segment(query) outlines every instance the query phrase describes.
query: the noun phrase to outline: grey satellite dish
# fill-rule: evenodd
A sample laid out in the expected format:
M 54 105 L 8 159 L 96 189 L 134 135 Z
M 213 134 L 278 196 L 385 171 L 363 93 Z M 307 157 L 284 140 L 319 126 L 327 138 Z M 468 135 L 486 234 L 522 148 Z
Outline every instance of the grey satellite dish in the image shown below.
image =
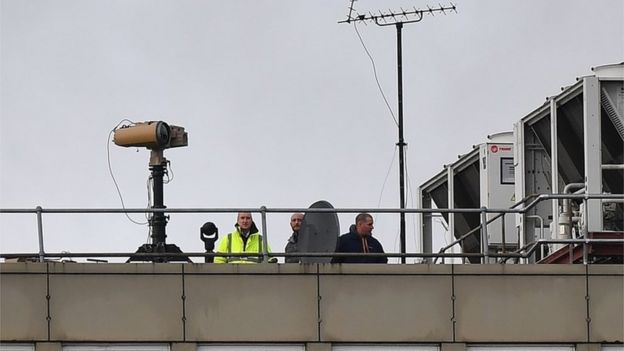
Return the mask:
M 333 253 L 335 250 L 337 239 L 339 235 L 339 221 L 336 213 L 305 212 L 299 235 L 298 248 L 300 252 Z M 330 263 L 331 257 L 302 257 L 301 263 Z M 318 201 L 310 206 L 310 208 L 327 209 L 335 208 L 327 201 Z

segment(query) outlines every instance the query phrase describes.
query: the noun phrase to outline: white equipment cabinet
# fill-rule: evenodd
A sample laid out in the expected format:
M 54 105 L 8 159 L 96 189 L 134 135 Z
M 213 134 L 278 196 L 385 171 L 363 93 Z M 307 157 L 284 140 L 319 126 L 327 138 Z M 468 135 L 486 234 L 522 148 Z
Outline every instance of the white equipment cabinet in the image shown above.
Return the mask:
M 480 205 L 491 209 L 508 209 L 514 205 L 515 200 L 513 143 L 505 142 L 512 137 L 512 133 L 503 133 L 490 137 L 490 142 L 479 145 Z M 487 225 L 488 241 L 490 248 L 502 248 L 503 244 L 506 248 L 517 247 L 518 236 L 515 226 L 515 216 L 511 214 L 506 214 Z M 488 221 L 500 215 L 499 213 L 487 213 Z

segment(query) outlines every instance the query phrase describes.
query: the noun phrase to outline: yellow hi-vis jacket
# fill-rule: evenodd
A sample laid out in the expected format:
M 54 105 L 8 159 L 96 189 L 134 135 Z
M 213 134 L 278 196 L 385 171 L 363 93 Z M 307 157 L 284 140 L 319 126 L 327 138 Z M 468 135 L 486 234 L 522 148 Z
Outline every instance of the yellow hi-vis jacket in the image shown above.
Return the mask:
M 242 236 L 237 227 L 232 233 L 230 233 L 220 241 L 217 250 L 218 253 L 258 253 L 262 254 L 263 251 L 262 246 L 262 235 L 258 232 L 250 234 L 245 245 Z M 222 256 L 214 258 L 214 263 L 224 263 L 247 264 L 262 262 L 262 257 L 255 256 L 251 257 L 226 257 Z M 267 245 L 267 252 L 270 252 L 270 248 Z

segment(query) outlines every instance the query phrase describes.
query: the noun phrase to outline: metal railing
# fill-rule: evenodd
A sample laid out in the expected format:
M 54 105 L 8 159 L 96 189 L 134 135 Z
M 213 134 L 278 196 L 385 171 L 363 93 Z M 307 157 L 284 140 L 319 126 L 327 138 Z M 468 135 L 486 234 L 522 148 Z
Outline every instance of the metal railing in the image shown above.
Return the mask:
M 319 213 L 413 213 L 429 214 L 438 213 L 480 213 L 480 224 L 450 244 L 441 249 L 438 253 L 369 253 L 365 255 L 393 258 L 397 257 L 416 258 L 435 258 L 434 263 L 440 258 L 465 258 L 479 257 L 482 263 L 488 263 L 490 258 L 513 258 L 528 259 L 539 246 L 553 243 L 564 244 L 581 244 L 584 248 L 583 262 L 587 263 L 586 251 L 589 244 L 598 243 L 624 244 L 624 240 L 616 239 L 587 239 L 571 239 L 547 240 L 543 238 L 543 219 L 540 217 L 541 233 L 540 239 L 527 245 L 521 245 L 521 248 L 513 252 L 493 253 L 488 252 L 487 225 L 509 213 L 516 214 L 525 214 L 542 201 L 566 199 L 575 200 L 583 200 L 587 209 L 587 200 L 598 199 L 606 202 L 613 201 L 618 202 L 624 198 L 623 194 L 543 194 L 528 196 L 510 208 L 503 209 L 491 208 L 423 209 L 414 208 L 409 209 L 337 208 L 269 208 L 265 206 L 258 208 L 155 208 L 128 208 L 124 209 L 106 208 L 81 209 L 73 208 L 43 208 L 39 206 L 33 209 L 0 209 L 0 214 L 36 214 L 37 221 L 39 249 L 39 253 L 0 253 L 0 258 L 35 257 L 42 263 L 46 258 L 73 257 L 130 257 L 153 258 L 165 255 L 169 257 L 253 257 L 264 258 L 265 263 L 269 257 L 337 257 L 362 256 L 362 253 L 336 253 L 320 252 L 294 253 L 268 252 L 267 213 L 291 213 L 296 212 Z M 203 253 L 199 252 L 167 253 L 45 253 L 44 246 L 42 213 L 64 214 L 73 213 L 88 214 L 101 213 L 105 214 L 116 213 L 160 213 L 229 213 L 248 212 L 261 214 L 261 225 L 264 243 L 262 253 Z M 447 249 L 458 244 L 481 229 L 480 253 L 446 253 Z M 487 213 L 497 213 L 495 217 L 487 219 Z M 527 202 L 525 207 L 515 208 Z M 535 218 L 539 216 L 531 215 L 526 218 Z

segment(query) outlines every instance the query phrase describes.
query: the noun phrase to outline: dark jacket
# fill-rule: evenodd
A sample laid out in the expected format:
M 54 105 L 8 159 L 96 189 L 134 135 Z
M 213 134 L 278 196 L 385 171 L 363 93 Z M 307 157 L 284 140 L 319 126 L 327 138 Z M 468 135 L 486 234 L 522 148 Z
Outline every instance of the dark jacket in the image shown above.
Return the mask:
M 382 245 L 374 238 L 372 236 L 362 237 L 357 233 L 355 225 L 351 225 L 350 232 L 342 235 L 338 239 L 335 252 L 354 253 L 364 253 L 361 256 L 339 257 L 333 257 L 331 263 L 387 263 L 387 257 L 377 257 L 365 254 L 364 247 L 366 245 L 368 253 L 384 253 Z
M 299 252 L 298 249 L 298 233 L 293 232 L 293 233 L 289 239 L 285 248 L 285 252 L 288 253 L 292 253 Z M 289 257 L 285 257 L 285 263 L 299 263 L 301 259 L 300 257 L 291 256 Z

